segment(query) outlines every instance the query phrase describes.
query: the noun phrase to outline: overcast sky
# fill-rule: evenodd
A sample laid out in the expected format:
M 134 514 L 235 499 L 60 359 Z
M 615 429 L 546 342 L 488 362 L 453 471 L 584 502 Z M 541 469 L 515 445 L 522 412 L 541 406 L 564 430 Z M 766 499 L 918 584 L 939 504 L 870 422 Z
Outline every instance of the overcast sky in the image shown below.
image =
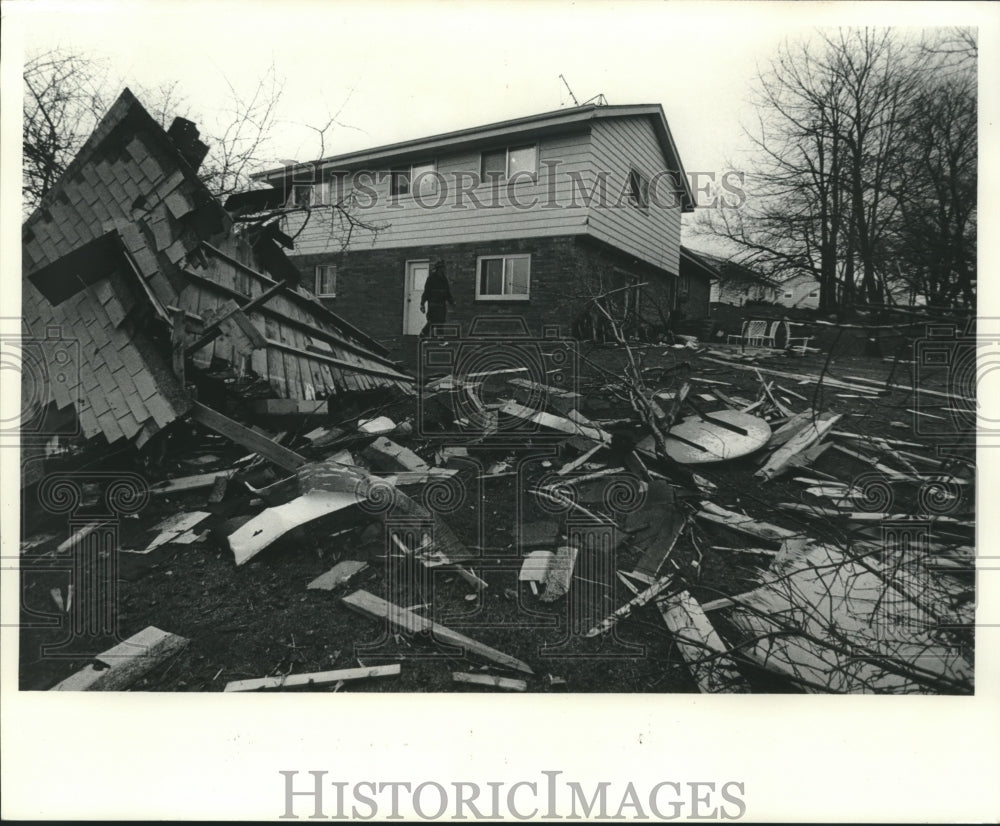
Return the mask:
M 753 115 L 746 98 L 758 65 L 765 65 L 783 39 L 801 37 L 819 25 L 860 24 L 952 25 L 983 20 L 983 6 L 954 3 L 891 4 L 575 2 L 416 3 L 276 2 L 211 2 L 49 3 L 5 2 L 5 17 L 23 21 L 25 48 L 31 52 L 61 46 L 105 59 L 112 73 L 141 88 L 176 80 L 192 111 L 204 120 L 217 115 L 230 98 L 227 82 L 248 94 L 272 64 L 284 84 L 279 123 L 273 134 L 270 161 L 314 159 L 320 151 L 317 136 L 304 125 L 321 125 L 336 113 L 342 125 L 327 134 L 326 155 L 557 109 L 573 103 L 559 75 L 564 75 L 580 103 L 602 92 L 610 104 L 662 103 L 687 172 L 717 172 L 741 161 L 741 124 Z

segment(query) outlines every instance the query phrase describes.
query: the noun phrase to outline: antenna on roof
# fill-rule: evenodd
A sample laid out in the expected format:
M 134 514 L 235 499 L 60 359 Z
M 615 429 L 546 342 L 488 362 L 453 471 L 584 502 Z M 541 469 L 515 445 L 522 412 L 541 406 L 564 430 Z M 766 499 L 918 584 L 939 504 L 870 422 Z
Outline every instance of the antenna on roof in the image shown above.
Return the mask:
M 607 99 L 603 93 L 600 93 L 584 102 L 584 106 L 593 103 L 596 105 L 607 105 Z
M 580 105 L 575 96 L 571 88 L 568 83 L 563 74 L 560 74 L 559 77 L 563 82 L 566 87 L 573 102 L 576 107 Z

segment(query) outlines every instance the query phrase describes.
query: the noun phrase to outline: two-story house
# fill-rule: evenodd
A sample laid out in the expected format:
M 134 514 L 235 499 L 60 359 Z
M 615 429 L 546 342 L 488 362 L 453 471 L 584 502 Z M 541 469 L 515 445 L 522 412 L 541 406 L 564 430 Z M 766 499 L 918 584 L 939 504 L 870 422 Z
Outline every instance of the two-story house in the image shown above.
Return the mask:
M 277 189 L 277 201 L 301 208 L 285 215 L 285 232 L 294 239 L 293 261 L 311 277 L 315 293 L 341 316 L 358 324 L 390 348 L 399 348 L 425 325 L 419 299 L 431 265 L 444 261 L 455 303 L 448 318 L 466 331 L 474 318 L 491 314 L 520 314 L 532 333 L 556 323 L 568 336 L 582 317 L 593 311 L 593 299 L 614 290 L 604 303 L 628 325 L 667 326 L 678 299 L 681 214 L 693 210 L 694 198 L 661 105 L 582 106 L 409 141 L 269 171 L 257 177 Z M 240 209 L 238 196 L 229 207 Z

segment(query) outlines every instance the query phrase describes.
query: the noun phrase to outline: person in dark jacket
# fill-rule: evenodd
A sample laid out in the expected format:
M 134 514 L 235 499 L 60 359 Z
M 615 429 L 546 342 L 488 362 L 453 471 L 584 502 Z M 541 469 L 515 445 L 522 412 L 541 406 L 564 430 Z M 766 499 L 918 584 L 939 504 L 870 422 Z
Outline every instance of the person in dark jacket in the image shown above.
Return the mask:
M 428 335 L 432 326 L 445 323 L 447 314 L 447 305 L 454 305 L 449 282 L 446 275 L 444 262 L 439 260 L 433 266 L 425 284 L 420 303 L 420 310 L 426 314 L 427 321 L 420 333 L 421 337 Z

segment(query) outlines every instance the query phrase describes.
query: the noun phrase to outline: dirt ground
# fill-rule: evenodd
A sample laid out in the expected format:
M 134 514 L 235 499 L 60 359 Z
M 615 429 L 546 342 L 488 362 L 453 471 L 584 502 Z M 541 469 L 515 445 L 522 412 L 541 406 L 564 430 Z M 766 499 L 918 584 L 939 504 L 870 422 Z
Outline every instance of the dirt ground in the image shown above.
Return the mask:
M 118 548 L 134 548 L 162 518 L 180 512 L 210 510 L 203 541 L 160 548 L 141 562 L 119 553 L 115 592 L 107 594 L 122 640 L 151 625 L 190 639 L 184 650 L 143 677 L 132 689 L 151 691 L 221 691 L 229 681 L 399 662 L 403 669 L 399 677 L 346 683 L 341 691 L 484 691 L 452 683 L 451 671 L 464 671 L 526 678 L 529 691 L 616 692 L 692 692 L 698 689 L 655 608 L 646 606 L 618 624 L 613 634 L 588 639 L 582 631 L 632 596 L 613 576 L 613 569 L 629 570 L 639 554 L 625 542 L 603 562 L 598 551 L 585 551 L 577 565 L 573 589 L 588 589 L 589 600 L 541 602 L 518 577 L 521 560 L 518 527 L 557 519 L 521 488 L 576 454 L 564 447 L 539 458 L 540 443 L 526 443 L 502 450 L 469 450 L 470 458 L 456 463 L 465 493 L 445 518 L 460 539 L 482 557 L 469 565 L 490 586 L 479 594 L 451 569 L 426 571 L 386 553 L 379 524 L 363 514 L 336 514 L 293 531 L 239 568 L 222 540 L 239 518 L 264 509 L 248 491 L 206 506 L 207 490 L 152 498 L 145 510 L 119 523 Z M 68 575 L 54 550 L 70 533 L 64 517 L 37 518 L 26 519 L 25 537 L 54 534 L 22 552 L 20 684 L 24 690 L 46 690 L 80 669 L 115 640 L 110 636 L 73 636 L 51 590 L 65 588 Z M 864 435 L 909 440 L 928 446 L 954 444 L 967 420 L 930 436 L 910 392 L 893 389 L 872 400 L 844 390 L 776 378 L 772 391 L 795 412 L 810 407 L 845 414 L 837 428 Z M 696 522 L 681 535 L 672 558 L 694 597 L 701 602 L 744 592 L 758 585 L 768 557 L 720 548 L 746 547 L 748 542 L 715 525 Z M 431 605 L 436 621 L 528 663 L 535 674 L 518 674 L 448 651 L 434 640 L 398 635 L 345 607 L 340 598 L 360 588 L 402 606 Z M 789 528 L 817 525 L 774 507 L 775 502 L 798 502 L 806 496 L 791 474 L 766 484 L 753 476 L 759 456 L 698 467 L 697 472 L 717 486 L 712 502 Z M 663 368 L 657 386 L 670 389 L 687 376 L 696 395 L 714 389 L 755 400 L 762 386 L 754 372 L 712 362 L 689 349 L 649 344 L 637 350 L 647 368 Z M 831 359 L 822 353 L 798 357 L 776 353 L 754 362 L 758 367 L 841 378 L 856 377 L 913 385 L 912 365 L 853 355 Z M 623 353 L 614 347 L 585 348 L 579 386 L 585 397 L 581 412 L 598 421 L 628 416 L 628 408 L 604 390 L 609 376 L 620 375 Z M 200 436 L 187 452 L 169 453 L 150 474 L 160 479 L 228 468 L 247 452 L 221 440 Z M 369 566 L 334 591 L 308 590 L 305 585 L 341 560 L 364 560 Z M 829 450 L 814 466 L 846 482 L 870 468 Z M 749 666 L 743 669 L 753 692 L 797 692 L 790 682 Z M 427 460 L 452 440 L 415 437 L 400 440 Z M 503 460 L 512 468 L 533 455 L 521 474 L 476 479 L 482 471 Z M 917 376 L 922 386 L 948 391 L 948 370 Z M 843 527 L 831 520 L 817 539 L 843 537 Z M 397 422 L 407 418 L 406 404 L 383 411 Z M 599 581 L 586 582 L 588 571 L 612 572 Z M 968 443 L 955 449 L 969 461 L 975 451 Z M 727 640 L 725 619 L 717 614 L 712 620 Z M 67 647 L 44 651 L 66 639 Z M 600 492 L 591 501 L 600 510 Z

